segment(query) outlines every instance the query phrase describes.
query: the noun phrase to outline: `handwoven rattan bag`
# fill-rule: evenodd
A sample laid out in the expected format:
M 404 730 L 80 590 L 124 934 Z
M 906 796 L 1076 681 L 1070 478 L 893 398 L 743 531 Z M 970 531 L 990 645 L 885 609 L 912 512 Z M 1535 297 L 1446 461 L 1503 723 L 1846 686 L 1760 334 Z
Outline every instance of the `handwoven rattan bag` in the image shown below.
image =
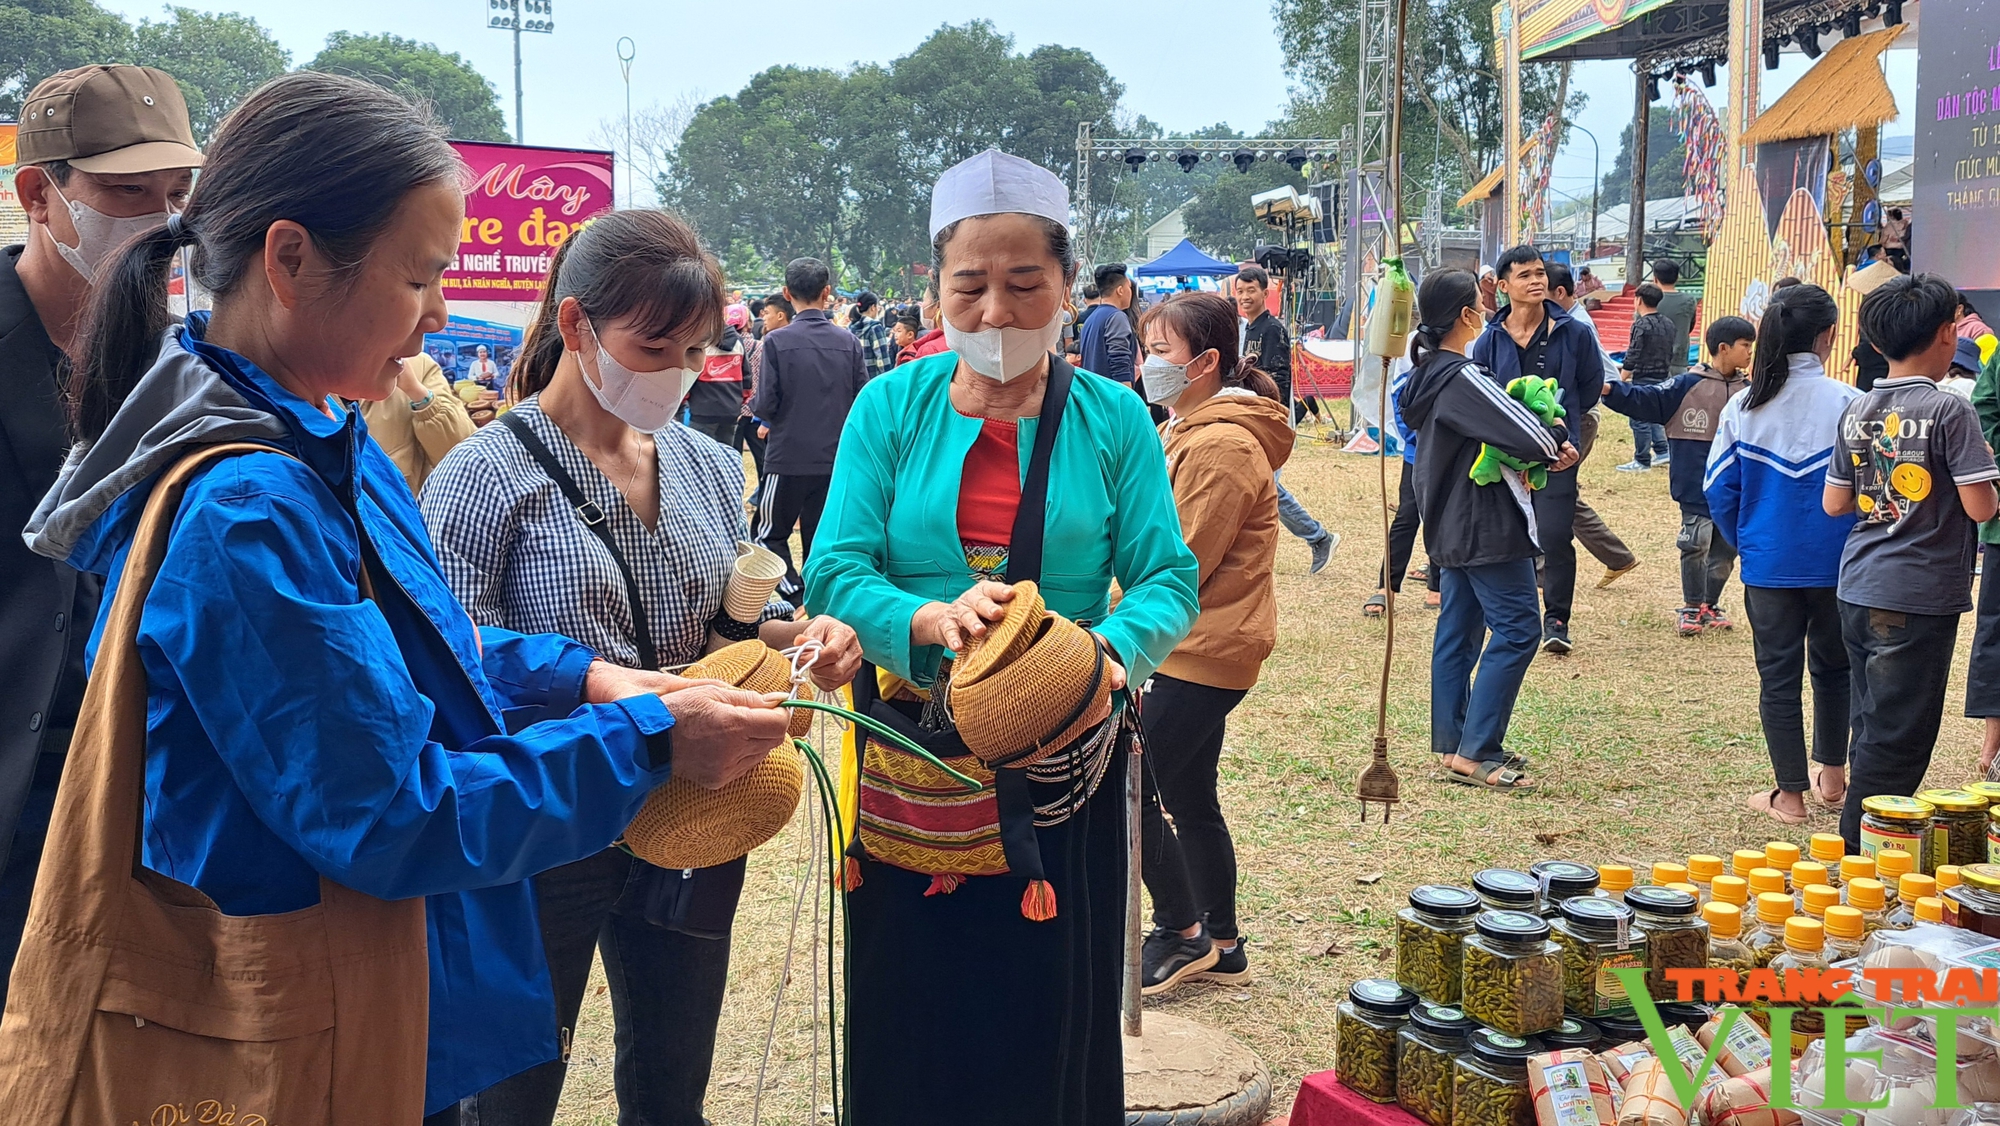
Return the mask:
M 671 869 L 706 868 L 734 861 L 773 838 L 793 817 L 804 789 L 804 765 L 799 754 L 788 742 L 779 744 L 757 767 L 720 789 L 709 790 L 675 776 L 650 795 L 625 832 L 624 843 L 635 856 L 659 867 Z M 718 679 L 753 692 L 787 692 L 791 689 L 789 660 L 759 640 L 749 640 L 720 649 L 683 672 L 690 679 Z M 811 713 L 802 708 L 794 713 L 788 734 L 801 737 L 810 729 Z
M 950 680 L 950 703 L 954 720 L 967 747 L 989 766 L 1025 767 L 1041 761 L 1077 738 L 1109 711 L 1110 687 L 1101 650 L 1089 631 L 1048 610 L 1034 581 L 1014 583 L 1015 597 L 1006 604 L 1006 616 L 990 628 L 985 638 L 955 663 Z

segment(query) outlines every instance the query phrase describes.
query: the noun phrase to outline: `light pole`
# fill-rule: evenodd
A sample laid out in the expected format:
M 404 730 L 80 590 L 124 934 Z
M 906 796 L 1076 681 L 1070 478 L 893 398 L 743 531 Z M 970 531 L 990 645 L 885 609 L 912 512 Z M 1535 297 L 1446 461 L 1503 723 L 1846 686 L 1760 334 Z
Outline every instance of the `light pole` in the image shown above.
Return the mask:
M 1591 242 L 1591 256 L 1596 252 L 1598 232 L 1597 224 L 1599 209 L 1598 204 L 1601 173 L 1601 153 L 1598 140 L 1591 131 L 1580 125 L 1568 122 L 1567 127 L 1584 133 L 1593 142 L 1593 159 L 1594 165 L 1592 203 Z
M 524 31 L 534 33 L 552 33 L 554 29 L 553 16 L 553 0 L 489 0 L 489 29 L 511 31 L 513 38 L 515 102 L 515 144 L 524 144 L 522 67 L 521 58 L 521 35 Z
M 627 179 L 628 183 L 626 204 L 628 208 L 634 206 L 634 171 L 635 159 L 633 154 L 630 74 L 632 62 L 636 54 L 636 44 L 628 37 L 620 37 L 616 47 L 625 86 L 625 110 Z

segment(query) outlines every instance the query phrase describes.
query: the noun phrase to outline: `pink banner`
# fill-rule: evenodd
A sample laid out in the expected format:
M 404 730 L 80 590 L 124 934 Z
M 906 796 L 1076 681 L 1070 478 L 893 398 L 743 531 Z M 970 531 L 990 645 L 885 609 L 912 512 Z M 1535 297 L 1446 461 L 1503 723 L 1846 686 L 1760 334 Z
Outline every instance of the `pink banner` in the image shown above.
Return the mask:
M 538 296 L 552 256 L 566 238 L 613 205 L 613 155 L 608 152 L 456 141 L 451 142 L 470 170 L 458 260 L 443 278 L 446 299 L 532 301 Z

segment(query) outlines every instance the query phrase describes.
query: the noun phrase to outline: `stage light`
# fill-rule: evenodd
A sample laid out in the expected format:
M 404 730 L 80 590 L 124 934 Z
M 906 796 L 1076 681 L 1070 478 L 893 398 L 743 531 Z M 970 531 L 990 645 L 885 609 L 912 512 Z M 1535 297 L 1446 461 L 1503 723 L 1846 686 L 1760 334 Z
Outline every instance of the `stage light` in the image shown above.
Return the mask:
M 1857 9 L 1850 9 L 1841 19 L 1841 29 L 1844 37 L 1855 37 L 1861 35 L 1861 11 Z
M 1127 149 L 1123 159 L 1129 170 L 1136 174 L 1147 161 L 1147 153 L 1143 148 L 1132 147 Z
M 1818 28 L 1814 25 L 1809 24 L 1801 26 L 1795 30 L 1793 38 L 1807 58 L 1818 58 L 1822 52 L 1818 41 L 1819 35 Z
M 1648 74 L 1647 81 L 1648 98 L 1649 102 L 1656 102 L 1660 100 L 1659 76 L 1655 74 Z
M 1256 154 L 1245 146 L 1236 150 L 1232 155 L 1231 159 L 1239 173 L 1247 173 L 1256 160 Z
M 1308 155 L 1303 148 L 1295 146 L 1285 154 L 1284 159 L 1295 172 L 1299 172 L 1308 161 Z
M 1190 147 L 1186 147 L 1179 151 L 1174 159 L 1184 173 L 1190 173 L 1195 166 L 1200 162 L 1201 156 L 1198 152 Z
M 1884 26 L 1897 26 L 1903 23 L 1902 0 L 1885 0 Z
M 1714 61 L 1704 61 L 1698 68 L 1702 78 L 1705 88 L 1713 88 L 1716 84 L 1717 80 L 1716 65 Z
M 1776 70 L 1780 65 L 1781 43 L 1777 40 L 1766 40 L 1763 45 L 1764 61 L 1767 70 Z

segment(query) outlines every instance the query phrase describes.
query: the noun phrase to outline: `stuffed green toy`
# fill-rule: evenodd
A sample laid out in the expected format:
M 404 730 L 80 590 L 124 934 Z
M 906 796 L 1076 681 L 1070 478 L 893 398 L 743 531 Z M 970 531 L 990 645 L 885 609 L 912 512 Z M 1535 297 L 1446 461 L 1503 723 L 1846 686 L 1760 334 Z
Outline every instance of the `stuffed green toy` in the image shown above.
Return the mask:
M 1502 481 L 1504 468 L 1524 473 L 1531 490 L 1547 487 L 1547 469 L 1543 463 L 1522 461 L 1484 443 L 1468 475 L 1475 484 L 1484 485 Z M 1506 387 L 1507 393 L 1525 406 L 1547 425 L 1552 425 L 1566 413 L 1559 400 L 1559 387 L 1554 379 L 1524 375 L 1513 380 Z

